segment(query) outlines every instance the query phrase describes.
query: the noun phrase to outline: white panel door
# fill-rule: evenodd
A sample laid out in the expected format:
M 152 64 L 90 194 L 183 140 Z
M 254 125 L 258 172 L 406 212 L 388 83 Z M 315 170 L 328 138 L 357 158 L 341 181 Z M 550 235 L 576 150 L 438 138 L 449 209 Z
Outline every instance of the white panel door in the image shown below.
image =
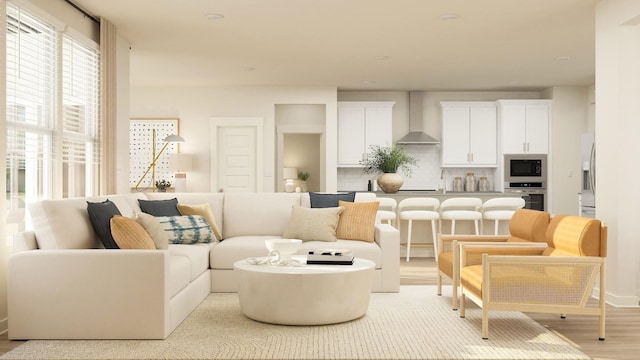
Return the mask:
M 469 106 L 443 106 L 442 111 L 442 162 L 443 166 L 448 166 L 465 165 L 469 164 L 470 123 L 470 113 Z
M 338 165 L 359 165 L 359 162 L 364 159 L 365 149 L 365 107 L 350 107 L 338 107 Z
M 549 124 L 550 112 L 548 104 L 536 105 L 526 105 L 526 129 L 527 149 L 527 153 L 538 154 L 548 154 Z
M 470 109 L 470 124 L 471 128 L 470 135 L 470 150 L 471 156 L 470 160 L 473 165 L 497 166 L 497 119 L 495 106 L 472 106 Z
M 215 192 L 263 192 L 263 176 L 264 168 L 262 154 L 264 147 L 263 143 L 264 133 L 264 119 L 255 117 L 227 117 L 223 118 L 211 118 L 211 164 L 210 171 L 211 190 Z
M 365 152 L 368 153 L 371 145 L 377 145 L 385 147 L 392 145 L 392 120 L 392 110 L 391 106 L 379 107 L 374 106 L 366 108 L 365 115 L 366 113 L 365 132 Z
M 253 127 L 234 127 L 231 126 L 219 128 L 217 142 L 218 158 L 217 181 L 219 189 L 225 192 L 256 192 L 256 129 Z
M 526 152 L 526 114 L 524 105 L 503 105 L 501 109 L 502 135 L 502 152 L 506 154 L 521 154 Z

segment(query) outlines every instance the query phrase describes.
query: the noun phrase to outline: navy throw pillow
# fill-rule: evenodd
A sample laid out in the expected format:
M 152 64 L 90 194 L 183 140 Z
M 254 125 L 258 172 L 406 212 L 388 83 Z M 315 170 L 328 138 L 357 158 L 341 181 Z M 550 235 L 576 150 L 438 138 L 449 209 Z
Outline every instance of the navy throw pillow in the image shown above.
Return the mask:
M 355 192 L 344 193 L 336 194 L 329 194 L 309 192 L 311 208 L 316 208 L 339 207 L 338 203 L 340 200 L 350 202 L 354 202 L 355 196 Z
M 178 201 L 176 197 L 172 199 L 162 200 L 146 200 L 138 199 L 139 205 L 143 212 L 155 216 L 180 216 L 182 215 L 177 207 Z
M 107 199 L 106 201 L 99 203 L 87 202 L 87 209 L 90 221 L 94 230 L 98 236 L 103 245 L 107 249 L 120 249 L 113 238 L 111 231 L 110 221 L 113 216 L 121 214 L 115 203 Z

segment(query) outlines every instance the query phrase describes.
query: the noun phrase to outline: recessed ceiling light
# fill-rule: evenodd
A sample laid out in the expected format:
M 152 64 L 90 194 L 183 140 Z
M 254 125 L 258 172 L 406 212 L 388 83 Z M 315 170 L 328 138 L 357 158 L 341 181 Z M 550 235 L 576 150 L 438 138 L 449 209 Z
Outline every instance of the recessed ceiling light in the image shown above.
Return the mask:
M 571 57 L 569 56 L 557 56 L 555 59 L 555 60 L 560 61 L 566 61 L 571 59 Z
M 365 85 L 375 85 L 376 83 L 376 81 L 370 80 L 365 80 L 367 81 L 363 81 L 362 84 Z
M 460 18 L 461 17 L 457 14 L 442 14 L 441 16 L 440 14 L 440 19 L 446 21 L 452 20 L 456 20 Z
M 375 59 L 379 61 L 385 61 L 390 59 L 390 57 L 388 56 L 376 56 Z
M 251 71 L 255 71 L 256 69 L 255 67 L 245 66 L 247 67 L 242 67 L 241 70 L 247 72 Z
M 207 14 L 206 17 L 207 20 L 219 20 L 224 18 L 224 15 L 216 13 L 211 13 L 213 14 Z
M 509 84 L 512 85 L 516 85 L 520 83 L 520 81 L 518 80 L 513 80 L 509 81 Z

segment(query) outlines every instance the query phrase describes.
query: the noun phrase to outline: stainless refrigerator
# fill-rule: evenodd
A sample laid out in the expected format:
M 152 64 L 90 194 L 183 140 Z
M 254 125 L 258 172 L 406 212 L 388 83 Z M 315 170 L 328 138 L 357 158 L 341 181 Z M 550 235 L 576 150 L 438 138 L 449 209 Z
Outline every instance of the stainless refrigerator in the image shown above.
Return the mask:
M 586 217 L 595 218 L 596 214 L 596 205 L 595 200 L 596 184 L 595 171 L 596 173 L 595 153 L 596 149 L 595 144 L 595 138 L 594 133 L 584 133 L 581 140 L 582 168 L 581 192 L 579 194 L 579 205 L 580 215 Z

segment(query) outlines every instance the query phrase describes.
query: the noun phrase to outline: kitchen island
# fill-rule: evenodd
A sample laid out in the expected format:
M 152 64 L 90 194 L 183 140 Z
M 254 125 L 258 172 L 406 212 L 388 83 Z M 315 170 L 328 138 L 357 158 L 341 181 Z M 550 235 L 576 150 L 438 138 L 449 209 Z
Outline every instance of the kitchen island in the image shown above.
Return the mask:
M 393 194 L 388 194 L 381 191 L 374 192 L 378 198 L 385 197 L 395 199 L 398 204 L 404 199 L 415 197 L 423 197 L 436 198 L 441 202 L 446 199 L 460 197 L 473 197 L 481 199 L 483 202 L 489 199 L 499 197 L 519 197 L 519 194 L 498 192 L 446 192 L 431 190 L 402 190 Z M 411 257 L 434 257 L 433 240 L 431 233 L 430 222 L 426 221 L 414 221 L 411 248 Z M 407 226 L 406 221 L 399 222 L 395 221 L 400 231 L 401 246 L 401 256 L 406 258 Z M 469 221 L 463 221 L 461 222 L 456 222 L 456 234 L 473 234 L 473 223 Z M 482 223 L 483 234 L 492 234 L 494 229 L 493 222 L 486 221 Z M 501 222 L 499 230 L 500 234 L 508 234 L 508 222 Z M 446 234 L 450 234 L 450 222 L 444 221 L 442 224 L 442 232 Z M 436 229 L 437 234 L 440 229 Z

